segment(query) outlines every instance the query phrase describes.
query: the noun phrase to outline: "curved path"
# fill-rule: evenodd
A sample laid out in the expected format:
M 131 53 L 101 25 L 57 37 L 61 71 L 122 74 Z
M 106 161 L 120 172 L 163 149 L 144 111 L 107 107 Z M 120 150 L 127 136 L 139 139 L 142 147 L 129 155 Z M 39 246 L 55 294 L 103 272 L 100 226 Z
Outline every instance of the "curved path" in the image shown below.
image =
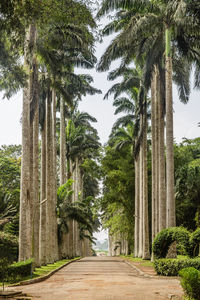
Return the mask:
M 171 279 L 150 277 L 141 276 L 135 267 L 129 265 L 118 258 L 112 257 L 88 257 L 67 266 L 62 269 L 45 281 L 27 286 L 22 286 L 15 288 L 24 292 L 33 297 L 30 299 L 53 300 L 121 300 L 128 299 L 145 300 L 170 299 L 171 295 L 179 296 L 178 298 L 172 296 L 172 299 L 181 299 L 182 291 L 178 279 Z

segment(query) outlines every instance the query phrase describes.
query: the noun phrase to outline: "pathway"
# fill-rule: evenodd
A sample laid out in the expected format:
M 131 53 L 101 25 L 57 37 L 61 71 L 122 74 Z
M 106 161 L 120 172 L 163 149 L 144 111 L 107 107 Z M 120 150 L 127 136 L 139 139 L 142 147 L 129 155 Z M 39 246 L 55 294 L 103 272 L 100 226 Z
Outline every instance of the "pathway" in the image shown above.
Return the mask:
M 65 267 L 61 270 L 45 281 L 27 286 L 23 286 L 15 288 L 24 292 L 33 297 L 30 299 L 53 300 L 124 300 L 128 299 L 135 300 L 153 300 L 170 299 L 170 295 L 176 295 L 180 297 L 183 294 L 178 279 L 172 279 L 149 277 L 142 276 L 135 268 L 122 261 L 120 258 L 110 257 L 89 257 L 73 263 Z

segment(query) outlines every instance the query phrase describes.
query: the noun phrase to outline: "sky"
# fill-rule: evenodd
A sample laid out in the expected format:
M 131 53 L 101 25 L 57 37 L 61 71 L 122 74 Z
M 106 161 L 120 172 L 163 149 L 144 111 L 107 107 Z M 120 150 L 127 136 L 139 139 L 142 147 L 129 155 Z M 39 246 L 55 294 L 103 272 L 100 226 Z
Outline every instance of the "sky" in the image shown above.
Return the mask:
M 107 100 L 103 100 L 103 96 L 114 83 L 107 81 L 107 73 L 99 73 L 94 70 L 89 71 L 87 70 L 79 70 L 78 73 L 89 73 L 93 76 L 94 80 L 93 86 L 102 90 L 102 95 L 86 96 L 80 103 L 79 110 L 88 112 L 99 121 L 93 125 L 98 131 L 102 144 L 105 144 L 111 131 L 112 126 L 117 118 L 114 114 L 114 109 L 112 106 L 112 96 Z M 194 138 L 200 136 L 200 127 L 197 126 L 200 121 L 200 91 L 192 90 L 190 100 L 187 105 L 180 103 L 176 86 L 173 87 L 174 111 L 174 136 L 176 142 L 181 142 L 182 138 Z M 9 100 L 3 99 L 3 94 L 0 92 L 0 145 L 21 144 L 21 125 L 20 121 L 22 112 L 22 93 L 21 91 Z M 111 41 L 111 37 L 105 37 L 103 43 L 96 45 L 96 57 L 99 59 Z M 102 241 L 106 236 L 106 232 L 102 232 L 95 236 Z M 112 69 L 118 67 L 119 61 L 112 63 Z

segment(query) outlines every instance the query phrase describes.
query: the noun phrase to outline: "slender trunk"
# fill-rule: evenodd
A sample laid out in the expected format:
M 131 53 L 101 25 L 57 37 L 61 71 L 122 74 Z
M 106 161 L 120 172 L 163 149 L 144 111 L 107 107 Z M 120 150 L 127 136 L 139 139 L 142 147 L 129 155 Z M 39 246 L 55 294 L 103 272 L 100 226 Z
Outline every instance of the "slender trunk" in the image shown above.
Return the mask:
M 39 204 L 39 99 L 38 88 L 39 90 L 38 83 L 38 70 L 36 57 L 34 57 L 34 62 L 33 66 L 34 70 L 33 75 L 33 81 L 35 93 L 34 97 L 36 98 L 35 101 L 35 110 L 33 124 L 33 254 L 34 262 L 37 267 L 40 263 L 39 258 L 39 221 L 40 217 Z
M 52 93 L 52 112 L 53 116 L 52 121 L 52 128 L 53 148 L 53 165 L 52 176 L 53 196 L 53 212 L 52 210 L 53 215 L 53 219 L 52 223 L 53 227 L 53 236 L 54 258 L 55 262 L 59 258 L 58 251 L 58 238 L 57 231 L 58 233 L 57 222 L 56 208 L 57 202 L 57 148 L 56 129 L 56 97 L 55 90 L 53 90 Z
M 162 97 L 161 90 L 161 82 L 159 74 L 158 75 L 158 93 L 159 97 L 158 102 L 158 114 L 159 124 L 158 129 L 159 137 L 158 142 L 159 140 L 159 148 L 158 152 L 159 156 L 159 231 L 160 231 L 165 228 L 166 228 L 166 190 L 165 169 L 165 155 L 164 134 L 164 125 L 165 127 L 164 120 L 164 110 L 161 97 Z
M 142 255 L 143 259 L 148 259 L 150 258 L 149 245 L 149 227 L 148 208 L 148 170 L 147 165 L 148 167 L 147 154 L 147 125 L 148 127 L 147 120 L 147 104 L 145 100 L 143 115 L 143 253 Z
M 45 119 L 41 134 L 41 181 L 40 200 L 40 222 L 39 239 L 40 243 L 39 244 L 39 252 L 40 262 L 42 265 L 46 264 L 46 214 L 47 210 L 46 195 L 46 121 Z
M 167 183 L 166 187 L 167 191 L 167 227 L 171 227 L 175 226 L 176 222 L 175 217 L 175 207 L 174 184 L 174 159 L 173 136 L 173 110 L 172 87 L 172 64 L 171 49 L 171 45 L 170 29 L 166 27 L 166 63 L 165 67 L 166 73 L 166 169 Z
M 140 142 L 140 148 L 139 157 L 140 155 L 139 162 L 140 160 L 139 167 L 139 172 L 140 180 L 139 178 L 140 190 L 139 194 L 140 196 L 140 201 L 139 205 L 140 209 L 139 218 L 139 238 L 140 236 L 139 242 L 139 246 L 138 257 L 142 257 L 143 253 L 143 216 L 143 137 Z M 143 122 L 142 117 L 142 113 L 140 116 L 140 127 L 142 131 Z
M 152 145 L 152 190 L 152 243 L 155 237 L 155 222 L 156 214 L 155 209 L 156 205 L 156 152 L 156 133 L 155 123 L 156 103 L 156 98 L 155 100 L 156 94 L 156 75 L 155 70 L 153 76 L 153 77 L 151 85 L 151 125 Z
M 47 208 L 46 215 L 46 242 L 48 243 L 48 247 L 46 244 L 46 250 L 47 262 L 51 263 L 54 261 L 53 254 L 54 248 L 53 250 L 52 233 L 52 201 L 53 203 L 52 194 L 52 146 L 53 148 L 52 139 L 52 114 L 51 107 L 52 97 L 52 93 L 49 88 L 48 91 L 47 99 L 46 118 L 46 200 L 47 198 L 46 207 Z
M 156 193 L 155 202 L 155 236 L 159 231 L 159 108 L 158 104 L 159 100 L 159 89 L 158 74 L 158 70 L 156 67 L 156 95 L 155 102 L 156 100 L 155 107 L 155 141 L 156 139 L 155 146 L 155 156 L 156 158 L 155 163 L 155 167 L 156 171 L 155 174 L 156 178 L 155 183 L 155 195 Z
M 65 123 L 65 119 L 64 104 L 64 100 L 61 96 L 60 103 L 60 185 L 64 184 L 66 181 L 66 144 Z
M 32 141 L 30 136 L 32 135 L 32 131 L 30 127 L 30 106 L 32 98 L 33 88 L 31 77 L 31 72 L 30 57 L 32 61 L 32 59 L 35 48 L 36 34 L 36 28 L 34 24 L 29 26 L 26 32 L 25 42 L 24 47 L 24 67 L 27 72 L 28 77 L 27 84 L 23 91 L 23 102 L 22 125 L 22 157 L 21 176 L 20 199 L 20 209 L 19 232 L 19 261 L 21 261 L 31 257 L 32 253 L 32 212 L 31 208 L 33 204 L 31 181 L 32 159 L 31 145 Z M 32 46 L 31 49 L 32 52 L 30 54 L 30 45 Z
M 135 159 L 135 232 L 134 249 L 134 253 L 135 257 L 138 257 L 139 239 L 139 208 L 140 210 L 139 203 L 139 168 L 139 160 L 138 155 Z

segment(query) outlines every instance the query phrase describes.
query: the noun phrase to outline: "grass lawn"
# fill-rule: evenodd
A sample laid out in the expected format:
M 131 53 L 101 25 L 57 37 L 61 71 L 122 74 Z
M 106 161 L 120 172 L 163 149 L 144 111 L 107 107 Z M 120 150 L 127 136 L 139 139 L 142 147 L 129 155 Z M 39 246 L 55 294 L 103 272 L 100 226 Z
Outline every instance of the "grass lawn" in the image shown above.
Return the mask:
M 35 268 L 35 269 L 32 275 L 31 274 L 28 276 L 24 277 L 20 276 L 10 280 L 6 282 L 6 286 L 7 285 L 15 283 L 22 281 L 28 280 L 44 276 L 64 265 L 68 262 L 73 261 L 79 259 L 79 257 L 72 259 L 66 259 L 58 261 L 52 264 L 48 264 L 44 266 L 38 267 L 40 268 Z M 0 286 L 2 286 L 2 283 L 0 283 Z
M 120 257 L 128 259 L 131 261 L 136 262 L 141 262 L 141 266 L 149 266 L 153 267 L 153 262 L 152 262 L 149 260 L 144 260 L 141 258 L 135 258 L 131 255 L 125 255 L 127 256 L 121 255 L 120 256 Z

